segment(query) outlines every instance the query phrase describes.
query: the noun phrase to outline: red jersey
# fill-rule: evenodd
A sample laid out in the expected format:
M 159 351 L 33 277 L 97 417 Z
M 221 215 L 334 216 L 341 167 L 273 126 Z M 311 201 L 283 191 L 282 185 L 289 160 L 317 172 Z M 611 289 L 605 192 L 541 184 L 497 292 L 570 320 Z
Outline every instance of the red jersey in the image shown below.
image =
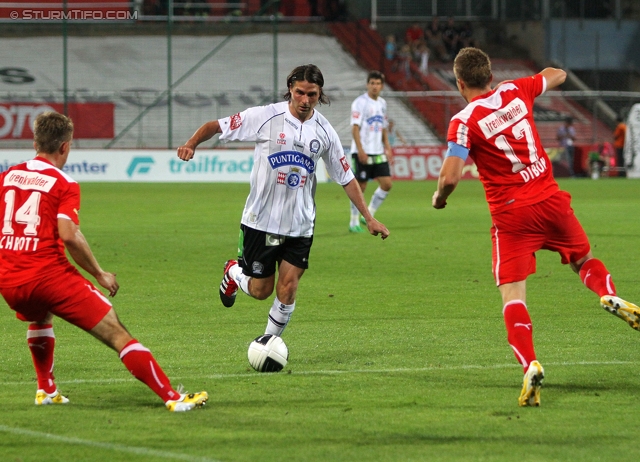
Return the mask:
M 452 118 L 448 132 L 448 142 L 452 142 L 469 149 L 469 155 L 475 162 L 483 185 L 491 213 L 495 213 L 510 207 L 520 207 L 540 202 L 555 193 L 559 188 L 553 177 L 551 163 L 541 144 L 533 118 L 533 107 L 534 99 L 546 91 L 546 81 L 541 74 L 518 79 L 501 85 L 490 92 L 475 98 L 461 111 Z
M 0 174 L 0 206 L 4 206 L 2 232 L 0 238 L 0 287 L 14 287 L 59 271 L 62 267 L 72 266 L 66 256 L 63 244 L 58 234 L 58 218 L 67 218 L 79 225 L 78 212 L 80 205 L 80 193 L 79 184 L 42 157 L 37 158 L 14 166 Z

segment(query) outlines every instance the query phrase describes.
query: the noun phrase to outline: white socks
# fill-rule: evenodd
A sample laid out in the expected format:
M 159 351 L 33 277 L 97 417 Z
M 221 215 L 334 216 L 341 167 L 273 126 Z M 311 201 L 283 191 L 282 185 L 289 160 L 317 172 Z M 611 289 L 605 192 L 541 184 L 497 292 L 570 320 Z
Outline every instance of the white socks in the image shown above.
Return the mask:
M 264 334 L 270 334 L 280 336 L 286 327 L 295 308 L 295 302 L 289 305 L 286 305 L 280 302 L 276 296 L 269 313 L 267 326 Z
M 371 199 L 370 203 L 368 207 L 371 214 L 374 215 L 377 210 L 382 204 L 388 195 L 388 191 L 384 191 L 379 186 L 374 193 Z
M 251 277 L 244 274 L 241 267 L 237 264 L 229 268 L 229 274 L 239 286 L 243 292 L 250 296 L 248 285 Z

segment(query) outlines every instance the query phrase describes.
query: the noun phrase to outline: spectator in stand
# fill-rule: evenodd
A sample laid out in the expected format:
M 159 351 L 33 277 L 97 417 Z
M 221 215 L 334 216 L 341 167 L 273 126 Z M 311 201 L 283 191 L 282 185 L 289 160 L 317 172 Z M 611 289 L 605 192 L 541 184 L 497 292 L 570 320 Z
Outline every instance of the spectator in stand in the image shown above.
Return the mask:
M 395 126 L 395 123 L 393 119 L 389 119 L 388 122 L 387 132 L 387 136 L 389 143 L 391 147 L 398 145 L 398 140 L 403 146 L 408 144 L 406 140 L 403 136 L 397 129 Z
M 455 25 L 453 17 L 449 17 L 446 25 L 443 30 L 442 36 L 447 55 L 446 60 L 448 61 L 453 60 L 457 54 L 459 47 L 459 39 L 460 37 L 459 32 Z
M 404 42 L 411 46 L 420 40 L 424 39 L 424 30 L 420 27 L 419 23 L 414 23 L 406 30 L 405 35 Z
M 424 41 L 421 41 L 416 50 L 416 59 L 419 65 L 419 69 L 422 75 L 428 75 L 428 66 L 430 51 L 428 47 Z
M 477 41 L 473 37 L 473 28 L 471 22 L 466 21 L 460 29 L 459 32 L 458 48 L 455 55 L 463 48 L 468 47 L 478 47 Z
M 403 74 L 403 80 L 405 83 L 411 79 L 411 66 L 412 56 L 411 49 L 410 45 L 405 43 L 400 49 L 398 56 L 400 68 Z
M 626 125 L 623 120 L 622 116 L 617 116 L 617 125 L 614 131 L 613 136 L 614 139 L 613 146 L 615 150 L 616 160 L 616 165 L 619 177 L 626 177 L 624 154 L 623 155 L 624 149 L 626 130 Z
M 563 125 L 558 128 L 557 134 L 557 138 L 562 148 L 564 148 L 564 158 L 568 164 L 569 175 L 575 178 L 574 165 L 574 160 L 575 148 L 574 144 L 576 136 L 575 128 L 573 126 L 573 119 L 571 116 L 567 116 Z
M 439 21 L 438 17 L 433 17 L 431 23 L 427 27 L 425 31 L 425 36 L 427 45 L 433 53 L 435 58 L 441 61 L 445 61 L 446 55 L 446 48 L 445 48 L 442 36 L 443 28 Z
M 397 52 L 397 45 L 395 35 L 389 34 L 387 37 L 385 45 L 385 58 L 389 61 L 395 61 Z

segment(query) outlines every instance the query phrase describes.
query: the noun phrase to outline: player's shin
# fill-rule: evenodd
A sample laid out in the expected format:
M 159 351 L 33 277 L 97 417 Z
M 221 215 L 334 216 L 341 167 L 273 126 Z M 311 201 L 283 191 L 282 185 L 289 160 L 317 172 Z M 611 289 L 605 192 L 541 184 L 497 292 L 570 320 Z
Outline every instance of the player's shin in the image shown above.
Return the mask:
M 286 305 L 280 302 L 277 297 L 276 297 L 269 313 L 267 326 L 264 334 L 270 334 L 280 336 L 286 327 L 295 308 L 295 302 L 289 305 Z
M 522 365 L 525 373 L 531 361 L 536 360 L 536 357 L 533 344 L 532 329 L 532 323 L 526 306 L 524 302 L 520 300 L 513 300 L 504 305 L 503 312 L 509 343 L 512 348 L 517 359 Z
M 121 360 L 134 377 L 147 385 L 153 391 L 165 402 L 172 400 L 176 400 L 180 398 L 180 394 L 172 388 L 169 380 L 161 368 L 158 364 L 150 351 L 134 339 L 127 343 L 123 349 L 119 353 Z
M 52 324 L 30 324 L 27 333 L 27 341 L 31 354 L 37 377 L 38 389 L 50 394 L 54 393 L 56 390 L 53 373 L 54 359 L 55 337 Z
M 368 207 L 371 214 L 374 215 L 375 213 L 382 204 L 388 195 L 388 191 L 384 191 L 379 186 L 374 193 L 371 199 L 370 203 Z
M 600 297 L 607 295 L 616 295 L 616 289 L 610 274 L 603 262 L 593 257 L 585 262 L 580 269 L 579 274 L 580 278 L 585 286 L 594 292 Z

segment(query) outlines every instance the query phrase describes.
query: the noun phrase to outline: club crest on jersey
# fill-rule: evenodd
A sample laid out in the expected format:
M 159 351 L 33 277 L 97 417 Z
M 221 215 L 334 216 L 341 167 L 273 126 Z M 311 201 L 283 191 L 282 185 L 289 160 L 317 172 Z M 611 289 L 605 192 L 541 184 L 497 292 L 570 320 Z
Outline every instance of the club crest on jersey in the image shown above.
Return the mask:
M 310 143 L 309 145 L 309 149 L 311 153 L 317 154 L 320 148 L 320 143 L 317 139 L 313 139 Z
M 286 138 L 285 140 L 286 135 L 284 133 L 280 133 L 277 140 L 276 141 L 277 144 L 282 145 L 286 145 Z
M 293 151 L 282 151 L 269 155 L 267 158 L 272 169 L 277 169 L 286 166 L 301 167 L 311 174 L 315 172 L 315 162 L 309 157 L 301 152 Z
M 238 128 L 242 125 L 242 120 L 239 112 L 236 114 L 231 116 L 230 119 L 230 130 L 234 130 Z

